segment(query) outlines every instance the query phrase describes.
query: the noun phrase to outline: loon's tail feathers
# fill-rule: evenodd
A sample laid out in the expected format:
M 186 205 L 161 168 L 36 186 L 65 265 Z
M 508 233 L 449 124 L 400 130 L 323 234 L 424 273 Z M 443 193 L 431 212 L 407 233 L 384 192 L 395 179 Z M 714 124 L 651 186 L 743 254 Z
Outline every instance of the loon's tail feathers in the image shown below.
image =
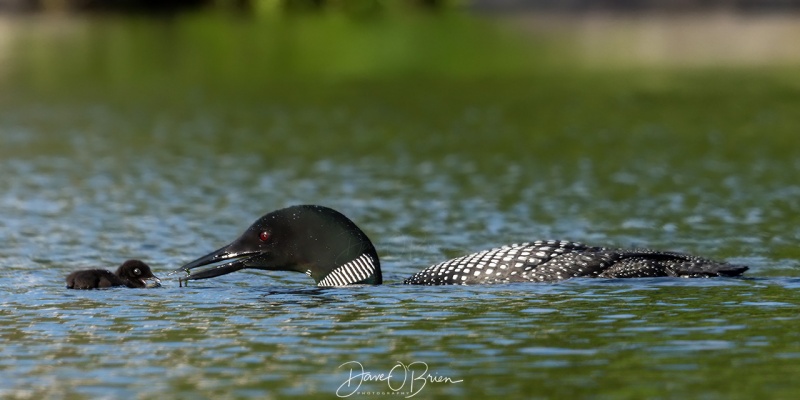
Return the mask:
M 668 276 L 690 278 L 719 277 L 734 277 L 740 275 L 749 269 L 747 266 L 735 265 L 680 253 L 668 252 L 663 252 L 645 249 L 626 250 L 622 249 L 611 254 L 611 259 L 616 258 L 612 264 L 596 276 L 612 278 L 648 277 Z
M 687 262 L 686 263 L 674 264 L 673 269 L 675 276 L 684 277 L 734 277 L 739 276 L 749 269 L 749 267 L 724 263 L 709 263 Z

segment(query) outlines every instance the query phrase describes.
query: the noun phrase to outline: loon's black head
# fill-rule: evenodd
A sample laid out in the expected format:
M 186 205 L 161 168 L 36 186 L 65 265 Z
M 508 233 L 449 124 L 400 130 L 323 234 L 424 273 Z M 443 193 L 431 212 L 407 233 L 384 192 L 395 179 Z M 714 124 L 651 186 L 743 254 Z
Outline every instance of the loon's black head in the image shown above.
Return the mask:
M 160 279 L 155 276 L 148 265 L 142 261 L 134 259 L 125 261 L 114 273 L 125 282 L 126 286 L 136 288 L 143 288 L 160 287 Z
M 274 211 L 263 216 L 254 223 L 238 238 L 228 245 L 195 260 L 174 271 L 183 271 L 190 274 L 181 281 L 211 278 L 247 268 L 268 270 L 295 271 L 309 274 L 319 286 L 341 286 L 351 284 L 382 284 L 382 277 L 378 257 L 374 246 L 365 234 L 349 219 L 333 209 L 311 205 L 300 205 Z M 205 270 L 192 273 L 193 268 L 228 261 Z

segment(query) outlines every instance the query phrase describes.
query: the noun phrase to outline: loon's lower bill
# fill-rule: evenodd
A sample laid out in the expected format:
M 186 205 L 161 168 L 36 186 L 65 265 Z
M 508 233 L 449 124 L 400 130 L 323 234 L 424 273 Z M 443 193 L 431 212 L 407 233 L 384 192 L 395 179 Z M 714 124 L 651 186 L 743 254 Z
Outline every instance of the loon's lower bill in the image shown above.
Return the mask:
M 382 278 L 379 259 L 371 240 L 350 219 L 330 208 L 312 205 L 302 205 L 285 208 L 266 214 L 255 222 L 238 238 L 228 245 L 195 260 L 174 271 L 188 274 L 179 281 L 211 278 L 247 268 L 269 270 L 302 272 L 314 279 L 318 286 L 342 286 L 354 284 L 382 284 Z M 452 259 L 429 267 L 404 280 L 404 284 L 431 285 L 508 283 L 513 282 L 551 282 L 576 277 L 625 278 L 650 277 L 730 277 L 742 275 L 749 267 L 720 262 L 685 254 L 644 249 L 619 249 L 588 246 L 580 243 L 565 241 L 538 241 L 500 247 Z M 192 272 L 195 268 L 214 264 L 208 269 Z

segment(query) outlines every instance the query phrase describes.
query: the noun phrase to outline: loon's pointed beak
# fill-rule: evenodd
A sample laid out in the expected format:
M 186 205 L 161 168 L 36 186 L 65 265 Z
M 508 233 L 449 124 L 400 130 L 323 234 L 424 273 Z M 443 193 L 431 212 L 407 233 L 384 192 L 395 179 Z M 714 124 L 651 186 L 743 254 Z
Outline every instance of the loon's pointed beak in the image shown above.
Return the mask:
M 187 273 L 187 276 L 180 278 L 179 281 L 184 282 L 191 280 L 205 279 L 223 275 L 237 271 L 246 268 L 246 262 L 255 255 L 260 254 L 257 252 L 236 252 L 230 250 L 231 245 L 228 245 L 188 263 L 181 267 L 170 273 L 170 275 L 181 272 Z M 195 272 L 189 272 L 193 269 L 215 263 L 220 263 L 204 270 Z M 221 263 L 228 260 L 234 260 L 229 262 Z

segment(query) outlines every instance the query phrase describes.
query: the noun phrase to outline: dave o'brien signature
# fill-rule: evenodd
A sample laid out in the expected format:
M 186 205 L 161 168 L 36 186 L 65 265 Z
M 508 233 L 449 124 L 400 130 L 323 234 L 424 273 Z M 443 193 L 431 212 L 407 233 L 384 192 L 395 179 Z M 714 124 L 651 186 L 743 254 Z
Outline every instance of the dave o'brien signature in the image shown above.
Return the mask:
M 412 397 L 421 391 L 428 382 L 437 383 L 460 383 L 464 380 L 454 380 L 449 377 L 427 373 L 429 369 L 427 363 L 419 361 L 406 364 L 399 361 L 385 374 L 375 374 L 365 370 L 362 364 L 357 361 L 349 361 L 339 366 L 340 369 L 344 367 L 349 367 L 349 373 L 348 377 L 339 387 L 336 392 L 338 397 L 348 397 L 359 391 L 362 383 L 367 382 L 385 382 L 389 389 L 393 392 L 405 391 L 409 393 L 406 398 Z

